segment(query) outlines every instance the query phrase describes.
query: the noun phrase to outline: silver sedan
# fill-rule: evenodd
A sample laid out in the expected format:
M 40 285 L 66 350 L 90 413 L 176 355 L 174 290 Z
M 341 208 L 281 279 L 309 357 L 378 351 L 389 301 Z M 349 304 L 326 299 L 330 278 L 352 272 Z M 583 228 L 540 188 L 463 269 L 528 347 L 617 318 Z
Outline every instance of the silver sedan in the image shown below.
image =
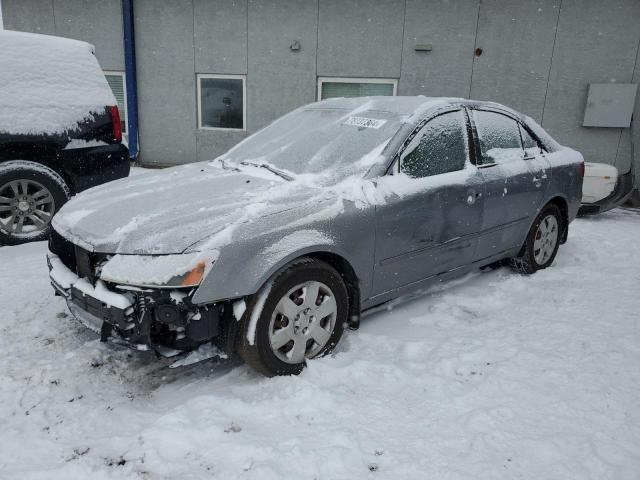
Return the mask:
M 534 121 L 498 104 L 457 99 L 414 97 L 376 97 L 328 100 L 299 108 L 253 135 L 216 160 L 150 173 L 100 186 L 75 197 L 54 217 L 49 259 L 51 283 L 81 321 L 99 331 L 103 340 L 172 355 L 209 343 L 228 355 L 238 353 L 248 364 L 266 375 L 299 373 L 307 360 L 331 352 L 347 328 L 357 329 L 362 311 L 481 267 L 508 264 L 527 275 L 551 265 L 580 206 L 584 162 L 580 153 L 558 144 Z

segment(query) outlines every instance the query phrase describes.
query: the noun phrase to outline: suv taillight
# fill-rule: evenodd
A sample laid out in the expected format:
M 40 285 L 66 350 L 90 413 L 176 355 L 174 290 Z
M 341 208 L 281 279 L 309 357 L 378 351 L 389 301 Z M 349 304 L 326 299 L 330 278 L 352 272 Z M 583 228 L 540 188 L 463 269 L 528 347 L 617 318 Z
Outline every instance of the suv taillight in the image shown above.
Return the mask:
M 109 109 L 113 125 L 113 137 L 116 142 L 122 142 L 122 129 L 120 116 L 119 111 L 117 106 L 110 106 Z
M 582 162 L 580 164 L 580 177 L 583 178 L 584 178 L 585 174 L 585 164 L 586 163 Z

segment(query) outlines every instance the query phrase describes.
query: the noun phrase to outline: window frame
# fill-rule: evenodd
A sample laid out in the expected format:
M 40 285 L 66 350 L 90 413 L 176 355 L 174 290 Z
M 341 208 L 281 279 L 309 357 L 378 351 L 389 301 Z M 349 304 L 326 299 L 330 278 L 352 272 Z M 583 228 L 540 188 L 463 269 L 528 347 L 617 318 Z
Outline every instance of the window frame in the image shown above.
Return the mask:
M 347 77 L 318 77 L 317 90 L 317 101 L 322 101 L 322 83 L 358 83 L 381 84 L 389 84 L 393 86 L 393 92 L 392 96 L 397 96 L 398 79 L 392 78 L 369 78 Z
M 392 158 L 385 172 L 385 175 L 395 175 L 401 173 L 401 163 L 403 154 L 408 147 L 419 134 L 426 124 L 437 117 L 451 112 L 462 111 L 465 124 L 467 140 L 467 151 L 468 157 L 463 170 L 468 168 L 469 165 L 476 166 L 477 162 L 474 140 L 470 121 L 470 117 L 464 105 L 448 105 L 448 106 L 430 113 L 418 123 L 412 131 L 407 136 Z
M 497 163 L 482 163 L 482 155 L 478 132 L 473 115 L 473 111 L 480 111 L 502 115 L 511 119 L 517 123 L 518 127 L 521 145 L 524 154 L 525 153 L 524 142 L 520 129 L 524 129 L 537 143 L 542 154 L 548 153 L 548 149 L 538 136 L 517 116 L 508 111 L 496 108 L 493 108 L 482 105 L 478 106 L 474 105 L 466 105 L 465 108 L 468 112 L 467 116 L 473 136 L 473 140 L 475 152 L 475 156 L 477 159 L 476 167 L 481 168 L 489 168 L 499 164 Z
M 196 75 L 196 86 L 197 122 L 197 130 L 216 131 L 241 132 L 246 132 L 247 128 L 246 109 L 247 102 L 246 87 L 246 74 L 220 74 L 198 73 Z M 242 116 L 243 120 L 242 124 L 242 128 L 214 127 L 202 126 L 202 89 L 201 80 L 203 79 L 223 79 L 242 80 L 242 97 L 243 102 L 242 109 Z
M 536 144 L 540 154 L 548 153 L 543 144 L 537 136 L 522 122 L 518 121 L 519 126 L 522 145 L 525 152 L 525 160 L 533 158 L 528 155 L 527 149 L 525 146 L 525 140 L 522 133 L 526 133 Z
M 444 172 L 434 175 L 429 175 L 421 177 L 410 177 L 415 179 L 419 179 L 442 175 L 463 171 L 472 163 L 471 152 L 469 144 L 470 138 L 470 134 L 468 126 L 468 119 L 464 108 L 460 107 L 441 110 L 427 119 L 421 122 L 419 127 L 414 130 L 411 135 L 403 145 L 402 152 L 399 152 L 397 164 L 398 173 L 404 173 L 402 170 L 402 166 L 403 162 L 406 157 L 405 152 L 416 140 L 420 142 L 425 134 L 420 135 L 427 125 L 438 117 L 457 112 L 462 113 L 464 124 L 464 129 L 466 136 L 466 150 L 467 155 L 462 169 Z
M 103 70 L 103 75 L 105 75 L 105 81 L 107 75 L 116 76 L 121 76 L 123 84 L 124 106 L 124 112 L 120 112 L 121 114 L 121 119 L 124 120 L 125 128 L 122 133 L 128 137 L 129 128 L 128 119 L 128 95 L 126 81 L 126 72 L 122 71 L 112 70 Z
M 473 114 L 474 111 L 479 111 L 504 116 L 515 122 L 518 132 L 518 137 L 520 141 L 520 147 L 522 151 L 524 160 L 524 145 L 520 131 L 520 127 L 521 123 L 519 119 L 507 112 L 501 110 L 489 108 L 481 107 L 480 108 L 468 107 L 469 111 L 469 117 L 472 127 L 476 152 L 476 156 L 478 160 L 477 168 L 488 168 L 502 164 L 495 162 L 487 163 L 483 163 L 483 158 L 479 135 Z

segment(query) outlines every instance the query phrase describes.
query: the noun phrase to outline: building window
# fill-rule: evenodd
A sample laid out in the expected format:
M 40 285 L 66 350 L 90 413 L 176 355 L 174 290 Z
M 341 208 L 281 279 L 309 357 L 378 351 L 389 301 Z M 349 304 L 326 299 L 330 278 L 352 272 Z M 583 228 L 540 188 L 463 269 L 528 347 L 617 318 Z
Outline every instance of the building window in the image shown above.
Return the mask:
M 246 91 L 245 76 L 229 75 L 198 74 L 197 78 L 198 110 L 198 125 L 200 129 L 245 130 L 245 114 L 246 110 L 245 97 Z
M 330 98 L 341 97 L 381 96 L 395 96 L 397 91 L 397 79 L 377 79 L 355 78 L 325 77 L 318 78 L 318 100 L 322 100 Z
M 121 125 L 123 134 L 127 134 L 127 113 L 126 90 L 125 76 L 124 72 L 110 71 L 104 71 L 105 77 L 116 99 L 121 118 Z

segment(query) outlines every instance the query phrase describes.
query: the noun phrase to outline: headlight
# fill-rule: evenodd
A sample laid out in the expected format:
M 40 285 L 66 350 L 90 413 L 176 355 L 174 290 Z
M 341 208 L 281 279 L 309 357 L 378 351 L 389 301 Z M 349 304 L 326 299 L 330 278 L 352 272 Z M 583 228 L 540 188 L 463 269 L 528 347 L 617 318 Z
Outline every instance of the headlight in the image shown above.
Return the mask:
M 116 254 L 103 265 L 99 276 L 103 280 L 109 282 L 142 287 L 169 288 L 194 287 L 200 284 L 218 257 L 218 251 L 210 251 L 185 254 L 159 255 L 126 255 Z

